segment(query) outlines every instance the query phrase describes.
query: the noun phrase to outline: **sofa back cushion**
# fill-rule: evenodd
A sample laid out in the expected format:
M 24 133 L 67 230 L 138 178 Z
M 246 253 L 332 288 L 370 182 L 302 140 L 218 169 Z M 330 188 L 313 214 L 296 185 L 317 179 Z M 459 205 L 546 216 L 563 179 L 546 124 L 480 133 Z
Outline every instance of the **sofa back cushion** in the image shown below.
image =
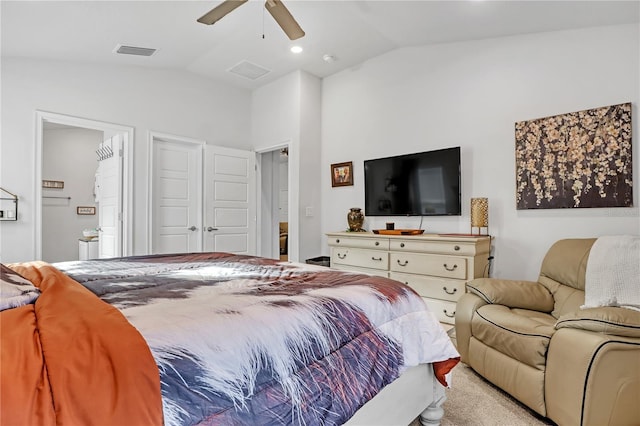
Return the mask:
M 586 267 L 591 247 L 596 239 L 590 238 L 588 239 L 563 239 L 554 243 L 548 251 L 542 263 L 540 274 L 538 281 L 550 291 L 554 298 L 554 309 L 551 314 L 557 318 L 566 313 L 577 310 L 584 302 L 584 295 Z

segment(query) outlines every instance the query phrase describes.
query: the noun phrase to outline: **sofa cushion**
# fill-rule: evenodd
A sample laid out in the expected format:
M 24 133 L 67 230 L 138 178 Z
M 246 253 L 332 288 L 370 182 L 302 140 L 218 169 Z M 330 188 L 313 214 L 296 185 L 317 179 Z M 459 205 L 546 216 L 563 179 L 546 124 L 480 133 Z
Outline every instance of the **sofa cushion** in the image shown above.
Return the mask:
M 588 239 L 567 239 L 559 240 L 550 247 L 543 260 L 541 267 L 540 275 L 563 285 L 584 291 L 587 261 L 591 247 L 596 239 L 590 238 Z
M 466 284 L 468 291 L 479 296 L 488 303 L 503 305 L 513 308 L 518 308 L 527 309 L 544 312 L 551 312 L 554 306 L 554 300 L 548 289 L 542 285 L 536 282 L 516 280 L 510 280 L 491 278 L 478 278 L 471 281 Z
M 611 335 L 636 338 L 640 338 L 640 312 L 632 310 L 614 307 L 603 307 L 580 310 L 564 315 L 559 319 L 556 325 L 556 329 L 565 328 L 572 328 Z
M 471 327 L 473 336 L 488 346 L 520 362 L 540 370 L 544 370 L 549 342 L 555 330 L 554 326 L 556 321 L 554 317 L 545 313 L 523 309 L 512 309 L 502 305 L 484 305 L 478 309 L 472 319 Z

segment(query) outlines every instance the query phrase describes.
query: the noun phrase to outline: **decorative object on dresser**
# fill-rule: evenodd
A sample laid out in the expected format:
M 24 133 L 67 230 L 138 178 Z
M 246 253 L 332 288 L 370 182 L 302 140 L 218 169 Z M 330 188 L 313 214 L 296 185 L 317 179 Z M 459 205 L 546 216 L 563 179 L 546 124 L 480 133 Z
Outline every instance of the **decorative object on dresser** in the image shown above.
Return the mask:
M 632 207 L 632 118 L 631 103 L 625 103 L 515 123 L 516 173 L 516 193 L 517 209 L 541 209 L 607 207 Z
M 420 229 L 381 229 L 377 230 L 373 230 L 371 231 L 375 234 L 386 235 L 419 235 L 424 233 L 424 230 Z
M 347 219 L 349 228 L 348 228 L 350 232 L 363 232 L 362 226 L 364 222 L 364 215 L 361 211 L 361 208 L 353 207 L 355 208 L 351 208 L 347 215 Z
M 471 198 L 471 234 L 473 234 L 473 229 L 478 227 L 478 234 L 476 235 L 481 235 L 481 228 L 485 228 L 488 236 L 488 198 Z
M 331 267 L 335 269 L 346 270 L 387 277 L 407 284 L 422 296 L 430 310 L 435 313 L 440 322 L 453 324 L 455 315 L 457 300 L 464 294 L 466 282 L 474 278 L 482 277 L 487 268 L 491 239 L 487 236 L 465 237 L 461 236 L 421 235 L 387 235 L 368 233 L 351 234 L 347 232 L 327 233 L 331 254 Z
M 331 164 L 331 173 L 332 187 L 347 186 L 353 186 L 353 167 L 352 162 L 345 162 L 339 163 Z

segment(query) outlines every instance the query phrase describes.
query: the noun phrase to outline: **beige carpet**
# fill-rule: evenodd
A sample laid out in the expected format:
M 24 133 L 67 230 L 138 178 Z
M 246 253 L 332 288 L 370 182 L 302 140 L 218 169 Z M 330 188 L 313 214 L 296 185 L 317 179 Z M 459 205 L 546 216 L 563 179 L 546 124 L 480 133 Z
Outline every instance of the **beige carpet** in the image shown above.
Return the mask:
M 504 392 L 487 381 L 465 364 L 459 363 L 452 371 L 451 389 L 446 389 L 447 399 L 443 405 L 445 413 L 440 426 L 532 426 L 555 425 L 547 419 L 541 417 L 531 410 L 514 399 Z M 448 326 L 445 326 L 455 345 L 455 330 Z M 409 426 L 421 426 L 417 418 Z

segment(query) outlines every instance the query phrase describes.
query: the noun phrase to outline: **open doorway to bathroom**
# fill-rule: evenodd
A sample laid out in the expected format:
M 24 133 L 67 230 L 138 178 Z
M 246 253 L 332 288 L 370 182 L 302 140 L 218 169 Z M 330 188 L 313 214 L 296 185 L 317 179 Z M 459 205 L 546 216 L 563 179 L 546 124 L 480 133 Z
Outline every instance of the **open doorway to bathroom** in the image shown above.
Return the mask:
M 96 152 L 103 140 L 104 135 L 102 131 L 46 122 L 43 129 L 42 174 L 43 181 L 42 196 L 42 260 L 50 263 L 98 257 L 97 239 L 99 222 L 95 185 L 98 163 Z M 86 256 L 81 256 L 79 251 L 86 248 Z
M 49 262 L 54 262 L 90 258 L 123 256 L 131 254 L 132 241 L 131 190 L 131 143 L 134 129 L 124 126 L 47 112 L 37 112 L 36 147 L 36 198 L 42 201 L 35 206 L 36 220 L 36 257 Z

